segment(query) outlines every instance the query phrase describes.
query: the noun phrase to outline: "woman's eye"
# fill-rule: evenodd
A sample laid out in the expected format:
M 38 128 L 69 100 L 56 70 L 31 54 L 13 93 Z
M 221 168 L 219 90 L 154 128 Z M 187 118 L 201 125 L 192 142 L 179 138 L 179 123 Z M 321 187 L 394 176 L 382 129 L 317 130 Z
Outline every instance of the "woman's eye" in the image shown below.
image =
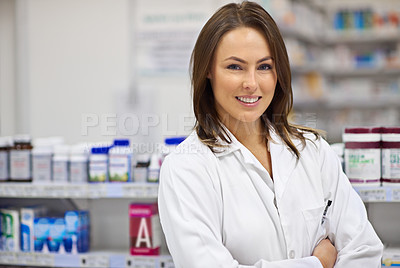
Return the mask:
M 235 64 L 230 64 L 232 65 L 227 66 L 227 69 L 234 70 L 241 70 L 241 67 L 239 65 Z
M 268 70 L 272 69 L 272 66 L 269 64 L 263 64 L 259 66 L 258 69 L 261 70 Z

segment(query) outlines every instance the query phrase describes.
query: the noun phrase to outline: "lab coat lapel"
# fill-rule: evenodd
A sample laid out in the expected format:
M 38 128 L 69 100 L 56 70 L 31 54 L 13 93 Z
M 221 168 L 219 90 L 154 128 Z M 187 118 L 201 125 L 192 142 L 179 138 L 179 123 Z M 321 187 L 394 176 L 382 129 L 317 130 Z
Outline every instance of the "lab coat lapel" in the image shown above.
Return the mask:
M 273 177 L 274 178 L 275 192 L 276 198 L 279 200 L 282 196 L 286 188 L 286 186 L 297 163 L 297 159 L 295 155 L 291 152 L 280 137 L 275 133 L 271 130 L 271 137 L 272 139 L 269 144 L 271 156 Z

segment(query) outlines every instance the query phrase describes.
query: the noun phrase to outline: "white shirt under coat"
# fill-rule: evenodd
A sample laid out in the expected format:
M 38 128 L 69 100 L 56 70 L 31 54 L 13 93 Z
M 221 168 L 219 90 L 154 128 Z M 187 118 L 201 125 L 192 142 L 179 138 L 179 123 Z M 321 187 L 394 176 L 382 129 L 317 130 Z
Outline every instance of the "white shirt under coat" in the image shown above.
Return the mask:
M 322 139 L 315 140 L 314 135 L 306 135 L 314 141 L 307 140 L 299 161 L 289 150 L 280 138 L 271 131 L 272 140 L 269 144 L 272 162 L 273 182 L 266 170 L 250 151 L 246 148 L 231 134 L 232 144 L 222 152 L 214 153 L 198 139 L 196 133 L 192 133 L 187 139 L 178 146 L 176 151 L 165 158 L 161 170 L 158 202 L 161 222 L 169 249 L 177 268 L 248 268 L 252 267 L 263 268 L 298 268 L 323 267 L 318 259 L 312 256 L 313 250 L 320 240 L 328 236 L 339 252 L 335 268 L 376 268 L 381 267 L 381 260 L 383 245 L 368 220 L 364 204 L 349 182 L 341 167 L 340 161 L 326 141 Z M 322 217 L 328 200 L 332 200 L 323 224 Z M 297 148 L 301 148 L 300 141 L 295 141 Z

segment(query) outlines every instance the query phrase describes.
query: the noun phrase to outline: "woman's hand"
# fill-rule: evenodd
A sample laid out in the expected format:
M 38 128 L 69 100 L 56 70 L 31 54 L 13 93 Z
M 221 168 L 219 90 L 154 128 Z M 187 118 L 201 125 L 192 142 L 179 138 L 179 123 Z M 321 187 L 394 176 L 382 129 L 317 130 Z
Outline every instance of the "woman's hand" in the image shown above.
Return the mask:
M 336 249 L 328 238 L 327 238 L 323 240 L 314 248 L 313 255 L 319 259 L 321 263 L 324 268 L 333 268 L 334 265 L 337 257 L 337 251 Z

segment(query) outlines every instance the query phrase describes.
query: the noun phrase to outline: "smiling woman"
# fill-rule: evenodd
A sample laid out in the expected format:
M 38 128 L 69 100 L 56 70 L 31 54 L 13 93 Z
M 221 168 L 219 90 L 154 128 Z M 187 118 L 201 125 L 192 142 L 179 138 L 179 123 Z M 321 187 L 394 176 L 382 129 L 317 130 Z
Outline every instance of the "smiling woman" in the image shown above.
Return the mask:
M 207 22 L 200 33 L 193 51 L 191 62 L 194 112 L 197 120 L 195 131 L 164 160 L 160 174 L 159 203 L 160 220 L 176 267 L 193 268 L 217 267 L 238 268 L 284 268 L 379 267 L 383 246 L 368 220 L 364 205 L 341 168 L 341 164 L 333 150 L 318 134 L 316 130 L 290 124 L 287 119 L 292 106 L 292 96 L 290 68 L 285 45 L 275 23 L 268 13 L 258 4 L 246 1 L 239 4 L 228 4 L 219 9 Z

